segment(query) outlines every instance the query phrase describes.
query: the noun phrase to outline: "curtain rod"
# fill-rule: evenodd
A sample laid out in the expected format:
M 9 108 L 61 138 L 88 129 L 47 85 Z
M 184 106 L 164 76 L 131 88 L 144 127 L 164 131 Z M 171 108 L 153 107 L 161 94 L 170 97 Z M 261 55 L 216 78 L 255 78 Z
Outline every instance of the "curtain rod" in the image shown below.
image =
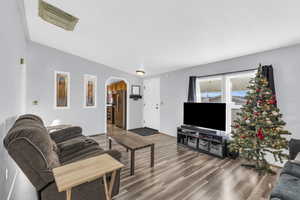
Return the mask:
M 215 76 L 225 75 L 229 74 L 238 73 L 250 71 L 256 70 L 259 68 L 250 68 L 252 69 L 242 70 L 229 72 L 223 73 L 213 74 L 207 75 L 197 76 L 193 76 L 197 78 L 202 78 L 206 77 Z

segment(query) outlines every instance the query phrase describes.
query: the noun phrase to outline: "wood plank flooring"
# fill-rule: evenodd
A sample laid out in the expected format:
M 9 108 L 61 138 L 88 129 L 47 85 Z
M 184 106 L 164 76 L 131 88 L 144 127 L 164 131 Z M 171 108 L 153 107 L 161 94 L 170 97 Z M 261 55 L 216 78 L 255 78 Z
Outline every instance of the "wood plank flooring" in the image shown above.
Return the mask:
M 275 183 L 277 177 L 269 175 L 260 176 L 255 172 L 240 166 L 241 160 L 222 159 L 194 151 L 184 146 L 177 145 L 176 138 L 161 134 L 149 136 L 143 136 L 148 140 L 155 142 L 155 167 L 150 169 L 150 149 L 142 149 L 136 152 L 136 168 L 134 176 L 129 176 L 130 172 L 129 160 L 130 156 L 126 149 L 119 145 L 113 144 L 112 148 L 118 150 L 122 153 L 122 162 L 126 166 L 121 173 L 121 183 L 120 194 L 113 199 L 116 200 L 264 200 L 268 199 L 271 190 Z M 108 141 L 105 135 L 102 135 L 95 138 L 104 149 L 108 149 Z M 118 134 L 135 134 L 113 127 L 109 127 L 109 133 Z

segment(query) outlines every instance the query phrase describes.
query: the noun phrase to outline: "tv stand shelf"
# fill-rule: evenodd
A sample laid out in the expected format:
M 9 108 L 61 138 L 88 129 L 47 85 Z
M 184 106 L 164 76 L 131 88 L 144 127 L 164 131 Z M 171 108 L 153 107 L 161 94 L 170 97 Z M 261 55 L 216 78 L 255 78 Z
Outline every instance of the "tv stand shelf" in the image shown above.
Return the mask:
M 215 131 L 208 130 L 199 128 L 184 126 L 182 126 L 177 128 L 177 143 L 180 144 L 190 147 L 201 152 L 206 153 L 217 156 L 223 158 L 225 157 L 226 153 L 225 154 L 226 146 L 226 139 L 225 135 L 220 135 Z

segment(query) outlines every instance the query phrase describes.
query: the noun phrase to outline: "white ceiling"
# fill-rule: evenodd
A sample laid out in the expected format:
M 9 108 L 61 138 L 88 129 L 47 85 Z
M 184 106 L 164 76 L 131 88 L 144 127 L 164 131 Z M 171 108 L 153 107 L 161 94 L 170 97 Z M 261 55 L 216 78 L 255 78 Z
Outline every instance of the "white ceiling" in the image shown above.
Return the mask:
M 24 0 L 28 27 L 31 40 L 52 47 L 134 74 L 140 64 L 144 63 L 147 75 L 151 75 L 202 64 L 263 51 L 298 43 L 300 42 L 300 0 L 295 0 L 169 0 L 90 0 L 86 1 L 78 0 L 45 0 L 49 3 L 62 9 L 81 19 L 73 32 L 68 32 L 45 22 L 38 16 L 38 0 Z

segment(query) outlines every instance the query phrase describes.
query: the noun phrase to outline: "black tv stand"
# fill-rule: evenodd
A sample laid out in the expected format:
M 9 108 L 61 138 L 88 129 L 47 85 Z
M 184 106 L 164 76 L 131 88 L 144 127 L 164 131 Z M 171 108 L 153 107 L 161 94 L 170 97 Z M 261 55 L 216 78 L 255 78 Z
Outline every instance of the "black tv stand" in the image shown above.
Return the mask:
M 226 153 L 226 137 L 224 134 L 220 134 L 216 131 L 198 128 L 199 127 L 194 127 L 183 125 L 182 126 L 177 128 L 177 143 L 183 145 L 187 146 L 195 150 L 217 156 L 223 158 L 225 157 Z
M 210 134 L 216 134 L 217 131 L 207 129 L 203 129 L 198 127 L 185 125 L 182 125 L 181 128 L 187 130 L 192 130 L 198 132 L 200 132 Z

